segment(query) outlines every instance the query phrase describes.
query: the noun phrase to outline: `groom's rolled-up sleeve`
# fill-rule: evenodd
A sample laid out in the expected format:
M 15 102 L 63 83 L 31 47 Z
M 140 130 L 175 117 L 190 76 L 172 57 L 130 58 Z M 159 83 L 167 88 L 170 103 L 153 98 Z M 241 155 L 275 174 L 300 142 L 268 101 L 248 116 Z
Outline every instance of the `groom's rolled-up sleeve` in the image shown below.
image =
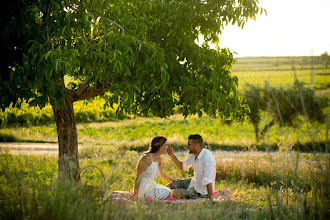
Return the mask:
M 213 172 L 214 174 L 216 164 L 215 161 L 207 161 L 204 168 L 204 176 L 202 180 L 202 185 L 206 186 L 207 185 L 212 182 Z

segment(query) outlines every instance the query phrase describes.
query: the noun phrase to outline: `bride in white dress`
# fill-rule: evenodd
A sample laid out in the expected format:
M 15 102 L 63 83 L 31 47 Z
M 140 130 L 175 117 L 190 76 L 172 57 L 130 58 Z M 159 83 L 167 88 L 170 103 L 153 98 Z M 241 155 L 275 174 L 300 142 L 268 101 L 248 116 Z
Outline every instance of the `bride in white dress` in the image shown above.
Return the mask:
M 139 160 L 137 166 L 137 174 L 135 182 L 134 190 L 133 199 L 138 199 L 142 200 L 146 198 L 146 197 L 150 197 L 154 200 L 162 200 L 170 198 L 172 196 L 171 189 L 164 186 L 158 184 L 153 181 L 159 176 L 165 180 L 171 182 L 174 180 L 171 178 L 162 171 L 161 158 L 159 157 L 163 154 L 166 154 L 167 150 L 169 146 L 165 137 L 159 136 L 154 138 L 150 144 L 148 151 L 144 153 Z

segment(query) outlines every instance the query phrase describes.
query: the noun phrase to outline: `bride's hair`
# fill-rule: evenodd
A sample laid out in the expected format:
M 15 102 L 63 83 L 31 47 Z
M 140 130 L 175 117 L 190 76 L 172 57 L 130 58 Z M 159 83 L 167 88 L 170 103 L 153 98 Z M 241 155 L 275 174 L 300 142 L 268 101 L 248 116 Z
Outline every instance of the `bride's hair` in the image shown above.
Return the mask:
M 145 154 L 148 153 L 156 153 L 160 148 L 167 140 L 165 137 L 161 136 L 157 136 L 155 137 L 154 137 L 149 146 L 148 152 L 147 150 L 145 153 Z
M 137 163 L 137 167 L 139 163 L 144 156 L 148 153 L 156 153 L 160 148 L 167 140 L 165 137 L 161 136 L 156 136 L 156 138 L 155 136 L 151 142 L 150 142 L 148 150 L 143 153 L 142 154 Z

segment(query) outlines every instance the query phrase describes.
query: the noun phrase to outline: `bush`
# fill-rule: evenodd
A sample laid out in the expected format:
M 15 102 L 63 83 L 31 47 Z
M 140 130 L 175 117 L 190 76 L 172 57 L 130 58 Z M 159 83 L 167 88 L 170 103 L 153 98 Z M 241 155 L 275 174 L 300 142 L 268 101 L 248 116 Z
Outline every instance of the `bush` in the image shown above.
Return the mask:
M 21 101 L 18 106 L 11 106 L 5 109 L 5 111 L 0 111 L 0 127 L 22 126 L 39 125 L 46 125 L 52 123 L 54 123 L 54 119 L 52 107 L 48 105 L 41 109 L 38 107 L 29 106 L 29 104 L 25 101 Z M 74 103 L 74 109 L 77 123 L 99 122 L 112 121 L 116 121 L 121 120 L 125 118 L 129 118 L 128 116 L 122 113 L 116 113 L 116 110 L 109 107 L 104 107 L 105 102 L 102 98 L 97 98 L 89 102 L 79 101 Z
M 13 134 L 2 131 L 0 131 L 0 142 L 17 142 L 19 139 L 14 135 Z

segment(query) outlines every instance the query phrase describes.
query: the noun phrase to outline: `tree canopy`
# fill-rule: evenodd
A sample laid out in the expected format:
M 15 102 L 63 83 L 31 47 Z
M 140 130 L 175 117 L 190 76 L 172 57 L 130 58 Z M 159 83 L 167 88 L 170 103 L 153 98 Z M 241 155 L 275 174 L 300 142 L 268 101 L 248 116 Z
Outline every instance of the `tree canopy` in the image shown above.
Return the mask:
M 95 0 L 87 1 L 26 1 L 20 0 L 21 17 L 14 17 L 7 23 L 7 31 L 24 32 L 26 43 L 16 47 L 25 48 L 23 62 L 10 76 L 25 91 L 21 95 L 42 107 L 51 99 L 53 104 L 60 105 L 60 98 L 69 92 L 77 101 L 109 92 L 108 96 L 109 104 L 118 103 L 119 109 L 134 114 L 166 116 L 172 114 L 174 105 L 181 105 L 185 115 L 199 113 L 203 110 L 211 116 L 238 117 L 243 115 L 246 111 L 237 92 L 237 78 L 230 75 L 230 69 L 234 60 L 230 51 L 224 48 L 220 49 L 219 36 L 224 25 L 236 22 L 241 28 L 248 19 L 255 19 L 255 15 L 264 9 L 258 8 L 257 1 L 162 1 L 158 0 L 106 1 Z M 205 38 L 200 47 L 196 42 L 200 34 Z M 216 44 L 216 49 L 211 49 L 208 43 Z M 66 80 L 65 88 L 61 85 L 64 75 Z

